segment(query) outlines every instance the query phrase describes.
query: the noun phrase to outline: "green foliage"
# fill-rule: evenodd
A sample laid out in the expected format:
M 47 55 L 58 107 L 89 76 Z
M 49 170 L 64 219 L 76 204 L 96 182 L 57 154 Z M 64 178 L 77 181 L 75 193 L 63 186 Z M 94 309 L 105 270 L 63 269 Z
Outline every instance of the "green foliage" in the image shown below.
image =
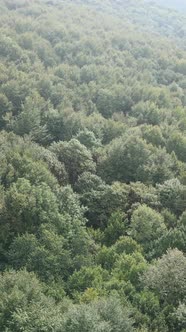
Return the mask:
M 180 215 L 183 211 L 184 213 L 185 205 L 185 201 L 186 187 L 180 183 L 181 182 L 177 179 L 172 179 L 168 181 L 161 185 L 158 185 L 158 190 L 160 198 L 160 203 L 161 201 L 162 205 L 168 208 L 177 215 Z
M 169 250 L 168 249 L 167 253 L 157 260 L 153 265 L 149 267 L 148 271 L 146 271 L 144 275 L 143 280 L 145 284 L 148 288 L 153 290 L 160 295 L 160 299 L 166 303 L 174 305 L 178 303 L 185 298 L 186 292 L 185 282 L 186 274 L 186 259 L 182 252 L 177 249 Z
M 137 252 L 135 252 L 131 254 L 122 253 L 116 262 L 114 268 L 113 273 L 117 278 L 119 280 L 123 280 L 127 281 L 129 280 L 137 289 L 139 286 L 139 276 L 147 269 L 147 265 L 146 261 L 141 253 Z
M 50 332 L 169 332 L 185 332 L 186 218 L 185 206 L 186 198 L 186 84 L 185 15 L 160 7 L 149 1 L 79 0 L 0 0 L 0 261 L 0 331 Z
M 51 151 L 55 153 L 58 158 L 60 162 L 64 163 L 66 169 L 68 174 L 70 184 L 75 184 L 78 178 L 82 173 L 86 171 L 90 171 L 94 172 L 95 171 L 95 167 L 94 163 L 92 159 L 91 153 L 87 150 L 85 146 L 81 144 L 78 140 L 72 139 L 72 140 L 68 142 L 64 142 L 54 143 L 51 147 Z
M 100 300 L 89 305 L 85 305 L 83 304 L 79 306 L 74 306 L 70 308 L 65 317 L 64 330 L 67 332 L 93 332 L 91 331 L 100 332 L 121 332 L 123 331 L 130 332 L 134 331 L 133 324 L 133 320 L 131 319 L 129 310 L 127 308 L 123 307 L 119 299 L 111 297 L 107 299 Z
M 116 212 L 112 214 L 109 220 L 106 228 L 104 231 L 104 242 L 108 245 L 114 244 L 118 239 L 120 236 L 125 235 L 127 226 L 126 228 L 125 216 L 123 213 L 119 212 Z
M 105 149 L 103 157 L 100 158 L 98 170 L 103 177 L 109 182 L 115 181 L 128 182 L 126 183 L 140 181 L 150 183 L 161 183 L 168 179 L 170 179 L 180 172 L 179 164 L 178 164 L 175 156 L 167 154 L 165 150 L 160 148 L 156 148 L 149 144 L 144 140 L 139 137 L 133 133 L 133 135 L 125 136 L 121 138 L 115 140 Z
M 60 308 L 55 303 L 53 299 L 45 296 L 42 286 L 36 277 L 33 273 L 29 273 L 24 270 L 16 273 L 14 270 L 0 275 L 1 282 L 0 291 L 1 296 L 0 305 L 0 326 L 2 331 L 22 331 L 26 330 L 30 332 L 38 330 L 41 331 L 58 331 L 62 326 L 61 322 L 62 318 Z
M 125 208 L 127 201 L 127 193 L 125 188 L 119 183 L 115 183 L 111 186 L 107 185 L 101 178 L 93 174 L 85 172 L 79 178 L 76 184 L 76 190 L 80 195 L 80 199 L 83 205 L 87 206 L 88 210 L 86 214 L 90 224 L 94 226 L 105 228 L 109 221 L 112 223 L 111 218 L 112 214 L 121 214 L 117 211 L 121 211 Z M 124 217 L 122 216 L 118 218 L 121 220 Z M 119 222 L 122 229 L 122 223 Z
M 20 179 L 12 185 L 6 193 L 5 200 L 5 205 L 3 211 L 2 210 L 3 217 L 1 221 L 2 229 L 5 227 L 8 232 L 7 237 L 28 231 L 31 232 L 36 232 L 39 225 L 43 223 L 57 223 L 59 217 L 58 212 L 58 207 L 56 198 L 54 194 L 48 186 L 44 183 L 40 185 L 36 186 L 32 186 L 28 180 L 24 179 Z
M 67 250 L 67 246 L 66 242 L 63 237 L 53 232 L 43 228 L 40 232 L 40 236 L 37 240 L 36 236 L 27 234 L 24 235 L 15 239 L 10 248 L 8 257 L 10 264 L 16 268 L 26 267 L 28 271 L 34 271 L 41 279 L 45 281 L 52 280 L 58 281 L 67 278 L 70 269 L 72 269 L 72 260 L 70 256 L 70 252 Z
M 81 144 L 85 145 L 88 149 L 92 149 L 100 146 L 101 144 L 101 142 L 97 139 L 96 138 L 94 133 L 90 131 L 89 132 L 86 128 L 86 130 L 82 131 L 79 132 L 76 137 L 80 142 Z
M 152 209 L 151 208 L 144 205 L 141 205 L 133 212 L 131 220 L 131 234 L 136 241 L 141 244 L 145 251 L 148 251 L 153 245 L 153 241 L 159 238 L 165 233 L 166 229 L 166 228 L 163 217 L 157 212 Z
M 127 254 L 131 254 L 136 251 L 137 252 L 141 252 L 142 250 L 142 248 L 135 240 L 128 236 L 123 236 L 119 238 L 114 245 L 114 247 L 116 251 L 118 254 L 122 254 L 124 251 Z
M 180 303 L 177 309 L 174 314 L 176 318 L 177 322 L 179 326 L 179 328 L 181 328 L 183 332 L 186 327 L 186 305 L 184 303 Z
M 68 286 L 71 293 L 76 292 L 83 292 L 88 288 L 92 287 L 95 289 L 101 290 L 103 287 L 104 281 L 108 280 L 109 275 L 107 271 L 98 266 L 99 267 L 82 267 L 79 271 L 75 271 L 70 277 L 68 282 Z

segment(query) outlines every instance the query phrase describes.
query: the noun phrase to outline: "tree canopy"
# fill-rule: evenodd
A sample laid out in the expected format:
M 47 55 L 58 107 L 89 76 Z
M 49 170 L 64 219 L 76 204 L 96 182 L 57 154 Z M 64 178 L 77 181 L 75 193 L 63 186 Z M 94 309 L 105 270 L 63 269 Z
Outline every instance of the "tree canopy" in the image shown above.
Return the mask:
M 186 326 L 186 17 L 183 10 L 179 12 L 168 8 L 172 3 L 183 9 L 182 2 L 168 0 L 163 8 L 152 1 L 138 0 L 0 0 L 0 332 L 186 332 Z

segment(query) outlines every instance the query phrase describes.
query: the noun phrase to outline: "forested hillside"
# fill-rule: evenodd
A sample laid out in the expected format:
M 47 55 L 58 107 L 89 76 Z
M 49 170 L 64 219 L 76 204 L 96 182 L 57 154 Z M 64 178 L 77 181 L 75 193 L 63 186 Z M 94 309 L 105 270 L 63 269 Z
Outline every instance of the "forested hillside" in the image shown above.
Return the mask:
M 140 0 L 0 0 L 0 272 L 0 332 L 186 332 L 186 15 Z

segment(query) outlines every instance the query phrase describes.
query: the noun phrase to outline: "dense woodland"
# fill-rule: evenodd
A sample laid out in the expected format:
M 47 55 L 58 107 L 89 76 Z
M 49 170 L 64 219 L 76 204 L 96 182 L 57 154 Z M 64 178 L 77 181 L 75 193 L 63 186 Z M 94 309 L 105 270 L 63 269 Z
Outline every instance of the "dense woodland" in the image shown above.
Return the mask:
M 0 261 L 0 332 L 186 332 L 186 16 L 175 11 L 159 7 L 141 0 L 0 0 Z

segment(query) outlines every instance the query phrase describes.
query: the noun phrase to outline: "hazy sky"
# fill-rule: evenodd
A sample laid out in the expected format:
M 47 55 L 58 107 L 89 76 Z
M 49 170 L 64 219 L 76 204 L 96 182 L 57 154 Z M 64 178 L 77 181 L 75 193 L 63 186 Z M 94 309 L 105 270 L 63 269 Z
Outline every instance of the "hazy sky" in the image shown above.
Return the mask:
M 178 9 L 185 9 L 186 11 L 186 0 L 155 0 L 151 1 L 153 0 L 149 0 L 147 1 L 155 2 L 159 4 L 164 6 L 171 7 Z

